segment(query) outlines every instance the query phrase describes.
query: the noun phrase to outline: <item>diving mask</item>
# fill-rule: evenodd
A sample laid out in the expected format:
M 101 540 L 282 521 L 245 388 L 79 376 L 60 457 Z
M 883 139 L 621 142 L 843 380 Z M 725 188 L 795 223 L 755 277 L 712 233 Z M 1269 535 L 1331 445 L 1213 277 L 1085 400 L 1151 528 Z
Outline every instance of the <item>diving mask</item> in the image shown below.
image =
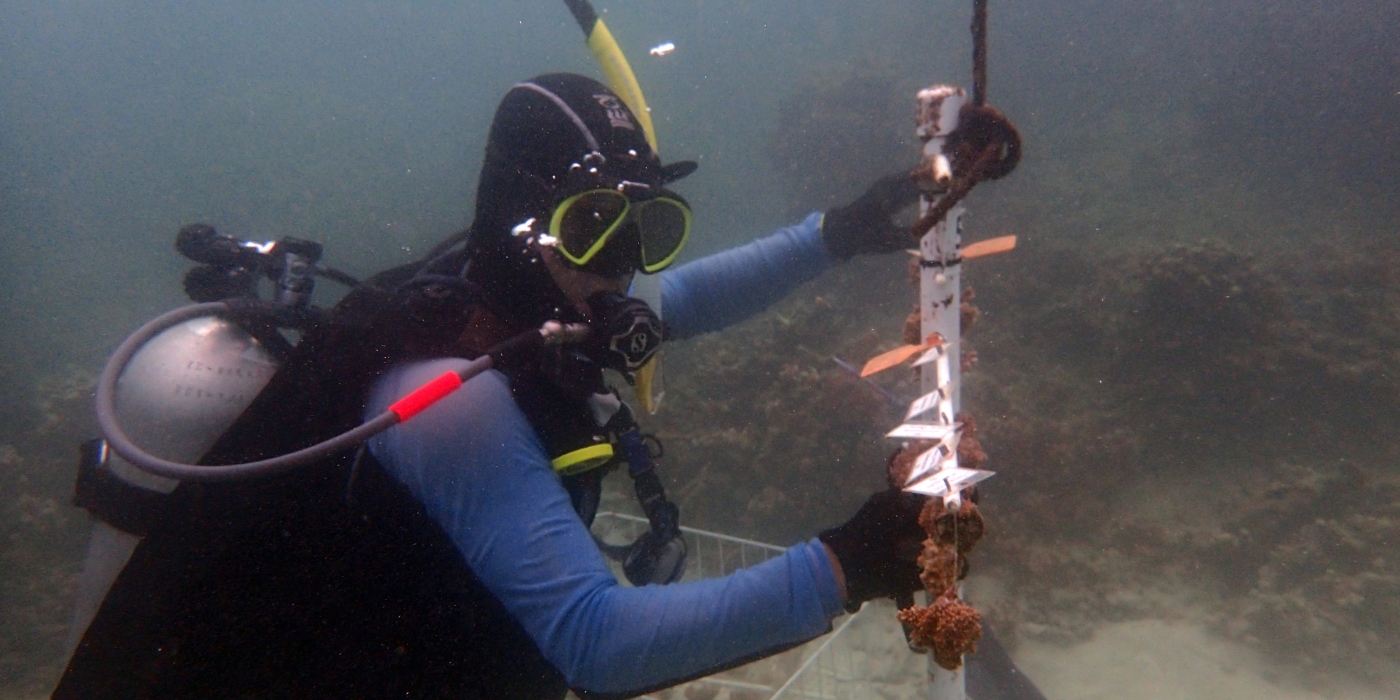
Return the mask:
M 688 239 L 692 220 L 691 209 L 682 197 L 668 190 L 623 180 L 615 188 L 601 187 L 583 191 L 566 198 L 556 206 L 549 224 L 549 234 L 556 242 L 556 248 L 565 259 L 578 266 L 587 265 L 630 224 L 635 224 L 640 251 L 636 267 L 646 274 L 657 273 L 672 264 Z

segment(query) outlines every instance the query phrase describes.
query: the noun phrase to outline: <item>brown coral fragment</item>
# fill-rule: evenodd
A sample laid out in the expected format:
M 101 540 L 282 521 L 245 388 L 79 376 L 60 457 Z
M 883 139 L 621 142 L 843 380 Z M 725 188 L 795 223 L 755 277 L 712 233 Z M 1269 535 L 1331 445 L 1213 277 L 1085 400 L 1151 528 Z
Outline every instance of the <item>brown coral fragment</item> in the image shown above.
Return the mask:
M 929 499 L 920 514 L 919 523 L 928 535 L 928 540 L 940 547 L 951 548 L 955 546 L 960 555 L 967 555 L 985 534 L 985 523 L 980 511 L 971 499 L 964 499 L 955 516 L 947 510 L 941 499 Z M 930 590 L 942 590 L 941 587 Z
M 954 418 L 961 425 L 958 448 L 958 454 L 959 466 L 968 469 L 980 469 L 987 459 L 987 455 L 981 446 L 977 436 L 977 426 L 974 417 L 963 411 Z
M 964 350 L 961 354 L 960 368 L 963 373 L 967 372 L 978 363 L 979 359 L 978 352 L 971 350 Z
M 906 345 L 917 345 L 922 342 L 921 321 L 920 311 L 917 307 L 906 317 L 902 333 L 902 339 Z
M 950 587 L 928 607 L 912 607 L 898 612 L 898 620 L 910 626 L 910 638 L 916 644 L 933 651 L 935 663 L 950 671 L 960 669 L 963 655 L 976 651 L 976 645 L 982 634 L 980 615 L 974 608 L 960 600 L 954 587 Z
M 976 306 L 964 300 L 960 305 L 960 330 L 962 334 L 966 335 L 976 323 L 980 317 L 980 309 Z
M 965 335 L 973 328 L 980 317 L 980 309 L 972 303 L 976 296 L 973 288 L 969 287 L 963 290 L 960 306 L 960 330 L 961 334 Z
M 931 539 L 926 539 L 917 561 L 921 569 L 920 578 L 926 590 L 944 590 L 955 585 L 959 574 L 958 556 L 953 548 L 939 545 Z
M 906 484 L 918 457 L 924 452 L 934 447 L 937 443 L 930 441 L 913 441 L 891 455 L 887 462 L 887 479 L 889 487 L 893 489 L 902 489 Z

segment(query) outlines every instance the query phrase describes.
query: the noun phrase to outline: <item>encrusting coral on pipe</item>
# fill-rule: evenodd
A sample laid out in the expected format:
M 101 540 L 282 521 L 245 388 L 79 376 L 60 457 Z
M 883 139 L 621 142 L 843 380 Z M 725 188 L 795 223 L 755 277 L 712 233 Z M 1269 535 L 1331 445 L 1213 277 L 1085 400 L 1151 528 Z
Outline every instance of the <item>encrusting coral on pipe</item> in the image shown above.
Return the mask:
M 918 646 L 932 650 L 936 662 L 945 669 L 954 670 L 960 668 L 963 655 L 974 651 L 982 633 L 979 613 L 959 598 L 956 583 L 966 575 L 968 568 L 966 556 L 983 536 L 985 527 L 981 514 L 972 498 L 964 499 L 956 512 L 947 511 L 941 499 L 930 499 L 920 514 L 920 524 L 928 535 L 917 561 L 921 568 L 920 578 L 925 587 L 935 599 L 932 605 L 925 607 L 914 606 L 898 612 L 898 619 L 910 627 L 910 640 Z

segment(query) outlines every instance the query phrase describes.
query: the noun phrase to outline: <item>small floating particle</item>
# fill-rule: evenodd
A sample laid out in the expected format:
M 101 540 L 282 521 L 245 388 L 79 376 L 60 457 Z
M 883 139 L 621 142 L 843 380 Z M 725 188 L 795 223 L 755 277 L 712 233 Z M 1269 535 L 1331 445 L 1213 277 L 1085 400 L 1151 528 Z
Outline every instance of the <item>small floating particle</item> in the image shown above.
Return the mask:
M 664 56 L 674 51 L 675 45 L 669 41 L 658 45 L 650 49 L 649 53 L 654 56 Z

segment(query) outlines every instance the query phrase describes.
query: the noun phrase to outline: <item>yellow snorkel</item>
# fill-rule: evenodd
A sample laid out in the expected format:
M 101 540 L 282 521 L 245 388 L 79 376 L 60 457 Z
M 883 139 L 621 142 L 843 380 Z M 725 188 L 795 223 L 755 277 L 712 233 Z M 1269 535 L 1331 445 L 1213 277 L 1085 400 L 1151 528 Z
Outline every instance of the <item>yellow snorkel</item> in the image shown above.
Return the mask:
M 583 31 L 588 47 L 598 62 L 611 88 L 631 110 L 642 126 L 646 139 L 653 150 L 659 152 L 653 124 L 640 86 L 625 56 L 604 23 L 587 0 L 564 0 L 566 4 Z
M 647 141 L 655 153 L 659 151 L 651 116 L 640 86 L 625 56 L 604 23 L 587 0 L 564 0 L 585 35 L 586 43 L 598 62 L 611 88 L 623 101 L 641 124 Z M 664 394 L 661 384 L 660 357 L 659 351 L 650 361 L 634 373 L 636 395 L 643 408 L 649 413 L 655 413 Z M 633 295 L 644 300 L 658 315 L 662 315 L 659 281 L 659 277 L 642 275 L 634 283 Z

